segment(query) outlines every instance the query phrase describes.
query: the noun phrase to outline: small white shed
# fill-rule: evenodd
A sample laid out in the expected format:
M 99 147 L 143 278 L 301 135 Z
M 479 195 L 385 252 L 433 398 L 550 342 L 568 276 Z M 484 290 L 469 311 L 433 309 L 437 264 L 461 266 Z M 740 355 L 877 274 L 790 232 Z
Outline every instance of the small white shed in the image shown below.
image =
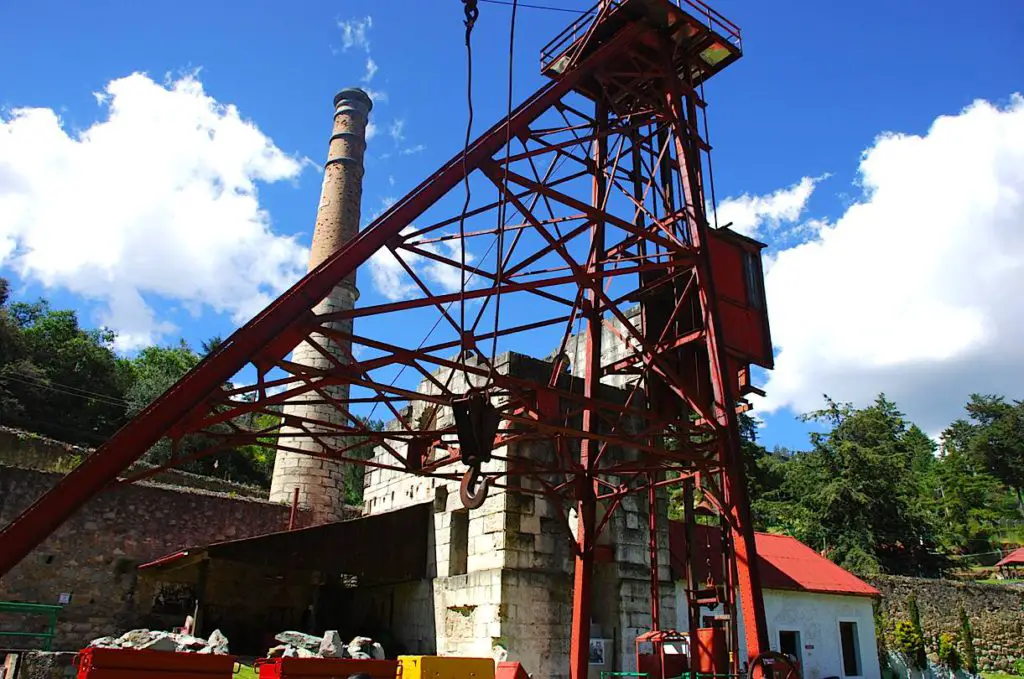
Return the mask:
M 795 539 L 787 536 L 757 533 L 756 540 L 771 649 L 789 654 L 798 660 L 804 679 L 881 679 L 876 649 L 873 609 L 873 601 L 881 595 L 878 590 Z M 702 582 L 716 580 L 713 570 L 722 562 L 719 529 L 699 525 L 695 529 L 696 574 Z M 688 631 L 688 618 L 685 603 L 685 583 L 680 579 L 684 572 L 685 526 L 673 521 L 670 530 L 670 546 L 673 570 L 676 578 L 677 630 Z M 701 608 L 701 624 L 708 627 L 721 623 L 715 618 L 723 613 L 721 606 Z M 746 657 L 745 639 L 740 626 L 740 658 Z

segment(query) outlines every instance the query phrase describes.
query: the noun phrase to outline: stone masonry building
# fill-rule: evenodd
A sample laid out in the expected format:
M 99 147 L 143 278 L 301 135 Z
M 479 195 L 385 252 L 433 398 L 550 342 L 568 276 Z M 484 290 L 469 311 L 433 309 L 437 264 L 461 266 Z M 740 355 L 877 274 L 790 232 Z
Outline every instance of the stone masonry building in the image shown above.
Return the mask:
M 414 590 L 418 603 L 403 609 L 408 619 L 420 619 L 421 625 L 395 631 L 420 652 L 456 655 L 507 657 L 521 662 L 535 676 L 567 677 L 574 563 L 572 535 L 576 525 L 573 511 L 568 520 L 551 501 L 528 493 L 492 488 L 481 508 L 472 510 L 463 509 L 456 480 L 417 477 L 385 469 L 372 469 L 365 477 L 364 515 L 374 515 L 421 503 L 433 503 L 434 518 L 428 580 Z M 598 540 L 592 607 L 592 638 L 604 640 L 606 663 L 591 672 L 635 670 L 635 637 L 651 628 L 647 498 L 627 496 Z M 663 494 L 657 502 L 657 517 L 662 610 L 675 610 L 675 595 L 669 571 L 667 499 Z M 495 367 L 500 374 L 547 379 L 554 356 L 544 360 L 507 352 L 496 358 Z M 423 401 L 415 401 L 404 413 L 406 421 L 424 429 L 446 428 L 454 424 L 450 407 L 433 408 Z M 534 444 L 518 444 L 514 450 L 496 449 L 496 455 L 545 460 L 551 452 Z M 617 359 L 626 349 L 605 330 L 605 361 Z M 454 392 L 464 391 L 467 386 L 458 372 L 450 387 Z M 495 458 L 484 467 L 499 472 L 505 462 Z M 428 394 L 437 387 L 424 379 L 418 390 Z M 386 463 L 391 453 L 378 449 L 375 460 Z M 568 345 L 570 360 L 577 356 L 575 336 Z M 447 382 L 447 368 L 434 373 L 439 382 Z M 423 630 L 434 631 L 434 638 L 426 638 Z M 395 444 L 396 451 L 403 455 L 403 446 Z M 605 388 L 618 391 L 621 383 Z

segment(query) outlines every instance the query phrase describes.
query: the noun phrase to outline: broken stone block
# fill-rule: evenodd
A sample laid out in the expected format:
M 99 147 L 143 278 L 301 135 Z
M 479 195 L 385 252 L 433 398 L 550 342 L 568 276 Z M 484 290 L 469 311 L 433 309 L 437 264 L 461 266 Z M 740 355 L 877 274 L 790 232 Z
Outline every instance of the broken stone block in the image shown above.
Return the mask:
M 285 643 L 277 646 L 270 648 L 267 653 L 267 658 L 283 657 L 284 653 L 289 647 Z
M 370 647 L 373 642 L 373 640 L 367 637 L 357 636 L 352 639 L 347 646 L 347 649 L 350 655 L 354 658 L 356 653 L 364 653 L 369 655 L 371 650 Z
M 174 652 L 178 650 L 178 643 L 171 634 L 164 633 L 153 638 L 149 641 L 141 645 L 135 647 L 141 650 L 163 651 Z
M 213 654 L 227 654 L 229 651 L 229 643 L 228 639 L 219 629 L 215 629 L 210 635 L 206 643 L 212 650 Z
M 177 643 L 179 651 L 188 652 L 195 652 L 207 647 L 207 642 L 200 638 L 187 634 L 171 635 Z
M 117 644 L 121 647 L 138 647 L 149 642 L 153 639 L 153 633 L 147 629 L 136 629 L 125 633 L 116 640 Z
M 374 642 L 371 646 L 371 654 L 374 659 L 380 660 L 384 660 L 386 657 L 384 650 L 380 643 Z
M 119 646 L 117 639 L 110 636 L 104 636 L 91 641 L 89 645 L 92 647 L 111 648 Z
M 296 647 L 300 647 L 314 653 L 318 650 L 323 638 L 296 631 L 286 631 L 276 635 L 274 640 Z
M 317 654 L 314 652 L 306 649 L 302 647 L 298 647 L 295 649 L 296 653 L 296 657 L 301 658 L 309 658 L 316 657 Z
M 343 654 L 343 643 L 339 633 L 335 630 L 326 630 L 323 639 L 318 650 L 318 655 L 322 657 L 329 658 L 341 657 Z

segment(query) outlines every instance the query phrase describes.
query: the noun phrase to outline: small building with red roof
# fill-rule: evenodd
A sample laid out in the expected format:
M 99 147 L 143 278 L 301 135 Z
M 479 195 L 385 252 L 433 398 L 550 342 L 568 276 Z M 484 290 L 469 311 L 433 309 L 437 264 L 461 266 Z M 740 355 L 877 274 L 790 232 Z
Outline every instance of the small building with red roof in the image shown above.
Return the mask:
M 1020 547 L 1012 551 L 999 561 L 995 566 L 1001 570 L 1006 569 L 1006 570 L 1019 569 L 1024 568 L 1024 547 Z
M 757 532 L 756 545 L 771 648 L 794 656 L 800 664 L 804 679 L 852 678 L 877 679 L 880 673 L 876 650 L 873 603 L 881 595 L 878 590 L 792 537 Z M 694 572 L 703 589 L 702 599 L 723 584 L 721 534 L 717 527 L 699 525 L 694 528 Z M 680 522 L 670 522 L 670 553 L 673 576 L 676 580 L 677 630 L 688 631 L 689 625 L 685 593 L 686 526 Z M 702 606 L 700 626 L 728 625 L 722 604 Z M 746 657 L 745 641 L 739 633 L 740 657 Z

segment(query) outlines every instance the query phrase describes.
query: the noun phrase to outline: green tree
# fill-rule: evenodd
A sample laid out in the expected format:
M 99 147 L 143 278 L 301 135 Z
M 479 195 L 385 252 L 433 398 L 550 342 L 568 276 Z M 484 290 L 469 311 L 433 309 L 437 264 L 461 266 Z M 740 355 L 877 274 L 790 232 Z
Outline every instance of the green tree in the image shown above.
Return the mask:
M 201 346 L 202 350 L 202 355 L 204 358 L 214 352 L 222 345 L 224 341 L 220 335 L 216 335 L 205 341 L 203 341 Z
M 972 452 L 972 442 L 976 434 L 974 426 L 963 420 L 957 420 L 943 433 L 941 455 L 935 467 L 933 504 L 935 508 L 938 532 L 942 543 L 950 552 L 969 552 L 986 551 L 989 539 L 996 533 L 999 519 L 1007 513 L 1003 507 L 1006 497 L 1006 491 L 996 478 L 988 473 L 983 463 Z
M 364 482 L 366 467 L 355 463 L 348 463 L 346 470 L 344 484 L 346 503 L 350 505 L 361 505 L 363 501 Z M 374 444 L 369 441 L 349 451 L 346 456 L 361 460 L 368 460 L 372 458 L 374 450 Z M 371 431 L 378 432 L 383 430 L 384 422 L 377 420 L 368 420 L 364 418 L 358 417 L 359 421 Z
M 926 649 L 924 641 L 924 633 L 916 596 L 912 591 L 907 600 L 908 617 L 916 639 L 920 639 L 920 643 L 915 645 L 913 649 L 913 656 L 915 666 L 919 668 L 924 668 L 927 664 Z
M 780 469 L 784 478 L 779 488 L 769 493 L 764 501 L 773 505 L 776 529 L 794 536 L 846 567 L 861 573 L 883 571 L 912 574 L 933 573 L 939 565 L 930 552 L 934 542 L 933 519 L 926 504 L 921 502 L 926 486 L 917 480 L 917 470 L 930 466 L 931 443 L 919 430 L 908 423 L 893 403 L 880 394 L 873 404 L 861 410 L 826 398 L 826 407 L 804 417 L 830 426 L 830 431 L 811 433 L 812 451 L 794 454 Z
M 1024 517 L 1024 432 L 1024 402 L 1007 403 L 1002 396 L 972 394 L 966 406 L 967 413 L 974 424 L 969 446 L 972 454 L 986 465 L 989 472 L 1016 493 L 1018 510 Z
M 963 664 L 971 674 L 977 674 L 978 670 L 977 657 L 974 645 L 973 630 L 963 604 L 960 604 L 958 612 L 960 624 L 960 639 L 962 647 Z
M 124 395 L 131 378 L 126 361 L 118 358 L 113 349 L 115 334 L 105 328 L 87 330 L 80 326 L 76 312 L 72 310 L 53 310 L 44 299 L 33 303 L 9 302 L 6 280 L 2 285 L 0 323 L 0 394 L 5 422 L 73 443 L 93 445 L 103 442 L 124 422 L 126 410 Z
M 186 435 L 175 443 L 163 438 L 146 453 L 145 461 L 151 464 L 163 464 L 169 462 L 175 454 L 180 458 L 192 456 L 198 457 L 177 466 L 189 472 L 268 487 L 273 467 L 273 453 L 268 451 L 270 438 L 266 437 L 267 445 L 248 445 L 226 449 L 210 454 L 202 454 L 221 442 L 217 434 L 227 435 L 233 432 L 229 424 L 218 424 L 210 428 L 207 433 L 194 433 Z M 175 346 L 162 347 L 152 346 L 144 349 L 131 361 L 131 369 L 134 379 L 127 395 L 130 415 L 134 416 L 173 385 L 202 359 L 183 339 Z M 235 425 L 248 430 L 261 430 L 274 425 L 275 416 L 259 413 L 243 416 Z

